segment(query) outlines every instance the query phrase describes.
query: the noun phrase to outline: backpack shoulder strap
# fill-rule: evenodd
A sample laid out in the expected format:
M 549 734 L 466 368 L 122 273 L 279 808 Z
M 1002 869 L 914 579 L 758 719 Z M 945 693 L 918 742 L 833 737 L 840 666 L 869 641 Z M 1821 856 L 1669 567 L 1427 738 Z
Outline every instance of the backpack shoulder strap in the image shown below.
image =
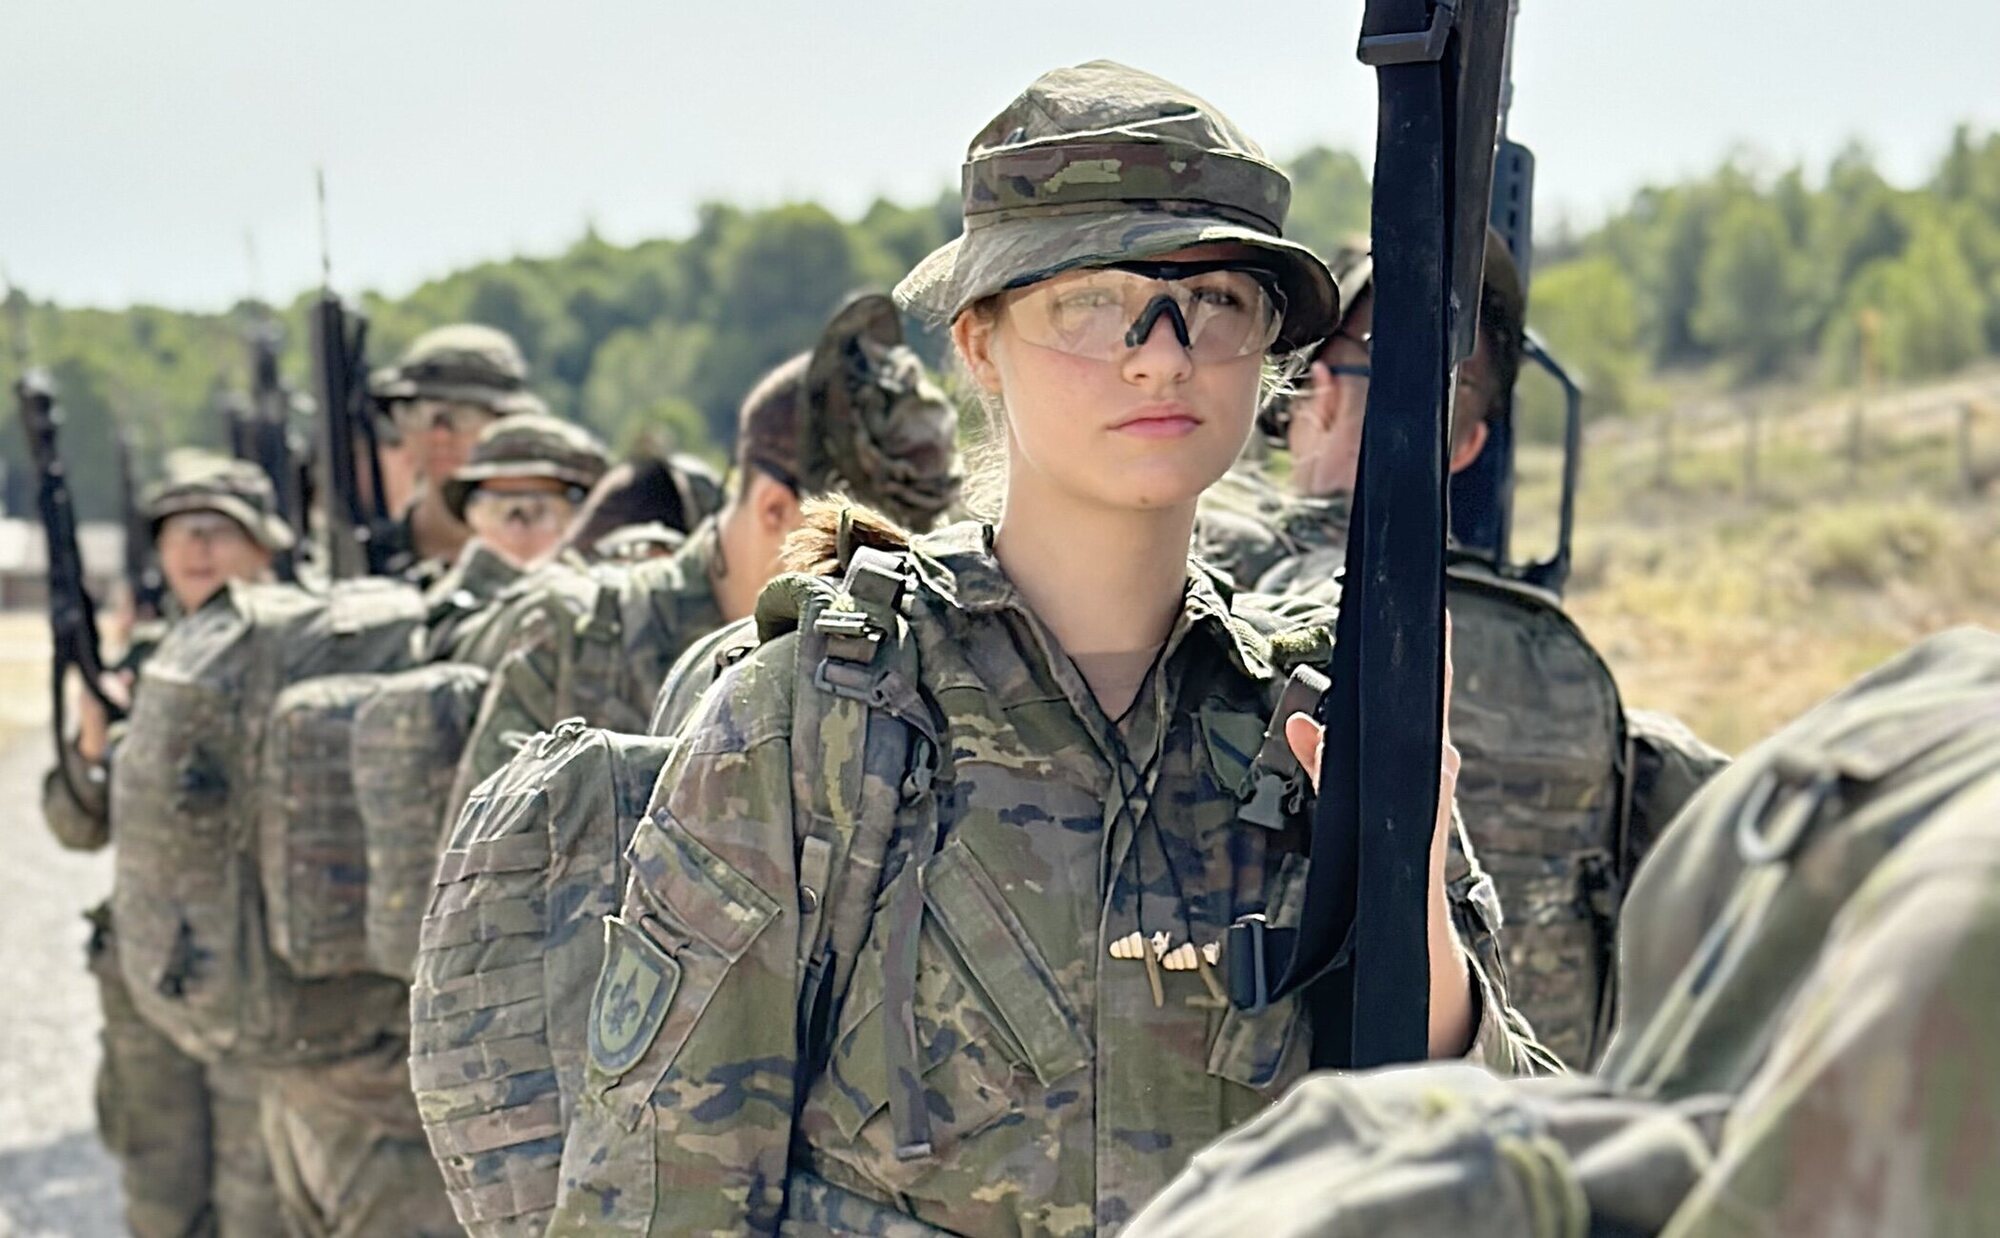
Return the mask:
M 939 715 L 922 690 L 918 644 L 911 626 L 915 611 L 906 604 L 911 568 L 909 553 L 857 548 L 838 589 L 791 587 L 773 597 L 772 618 L 785 597 L 799 597 L 798 681 L 812 690 L 797 693 L 793 734 L 794 798 L 812 827 L 801 843 L 800 884 L 813 892 L 802 930 L 801 1042 L 807 1049 L 801 1068 L 818 1071 L 836 996 L 845 992 L 871 925 L 878 893 L 886 879 L 894 883 L 884 961 L 892 1122 L 900 1156 L 912 1159 L 929 1153 L 929 1129 L 918 1074 L 914 1019 L 915 951 L 923 904 L 916 871 L 937 847 L 938 815 L 932 788 L 941 760 Z M 902 863 L 895 876 L 888 873 L 900 845 Z M 898 839 L 898 822 L 910 823 L 905 838 Z M 760 633 L 769 630 L 760 605 Z

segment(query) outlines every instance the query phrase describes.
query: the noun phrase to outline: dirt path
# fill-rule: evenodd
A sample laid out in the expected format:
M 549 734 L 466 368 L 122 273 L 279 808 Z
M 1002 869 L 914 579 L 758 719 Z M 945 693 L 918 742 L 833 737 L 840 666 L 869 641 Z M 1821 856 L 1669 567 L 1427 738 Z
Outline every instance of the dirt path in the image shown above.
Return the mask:
M 0 976 L 5 978 L 0 1000 L 0 1235 L 112 1238 L 122 1232 L 115 1169 L 96 1141 L 91 1098 L 99 1021 L 95 989 L 83 967 L 84 909 L 103 898 L 110 885 L 110 856 L 69 853 L 56 846 L 40 818 L 40 781 L 51 751 L 47 733 L 46 638 L 38 616 L 0 615 L 0 803 L 10 807 L 0 817 Z

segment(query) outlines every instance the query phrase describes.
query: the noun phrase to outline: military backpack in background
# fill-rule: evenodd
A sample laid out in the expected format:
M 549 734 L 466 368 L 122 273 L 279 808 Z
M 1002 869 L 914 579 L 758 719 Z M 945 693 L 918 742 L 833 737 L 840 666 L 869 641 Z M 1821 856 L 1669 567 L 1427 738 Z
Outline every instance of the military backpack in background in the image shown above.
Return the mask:
M 1600 657 L 1552 597 L 1464 565 L 1453 565 L 1446 580 L 1455 667 L 1450 735 L 1463 757 L 1457 800 L 1475 855 L 1496 885 L 1505 921 L 1501 936 L 1510 1000 L 1528 1018 L 1542 1043 L 1573 1068 L 1587 1067 L 1601 1042 L 1601 1020 L 1607 1016 L 1615 926 L 1626 879 L 1625 726 L 1616 682 Z
M 460 1223 L 474 1236 L 540 1235 L 554 1209 L 563 1136 L 583 1076 L 590 998 L 606 951 L 605 918 L 618 911 L 626 872 L 625 852 L 673 742 L 588 728 L 574 718 L 531 741 L 514 760 L 473 790 L 444 850 L 420 933 L 411 999 L 412 1083 L 429 1139 Z
M 364 828 L 366 883 L 364 930 L 368 968 L 407 980 L 412 978 L 420 926 L 431 896 L 441 845 L 441 823 L 457 766 L 490 676 L 482 666 L 446 662 L 374 678 L 372 689 L 355 709 L 349 758 L 356 802 Z
M 111 786 L 119 825 L 113 906 L 121 931 L 121 967 L 142 1014 L 191 1055 L 275 1065 L 323 1061 L 353 1053 L 400 1029 L 404 1016 L 402 983 L 366 968 L 366 845 L 353 794 L 345 720 L 363 693 L 352 679 L 410 667 L 425 609 L 416 589 L 386 581 L 357 579 L 318 595 L 287 585 L 236 585 L 175 627 L 146 665 Z

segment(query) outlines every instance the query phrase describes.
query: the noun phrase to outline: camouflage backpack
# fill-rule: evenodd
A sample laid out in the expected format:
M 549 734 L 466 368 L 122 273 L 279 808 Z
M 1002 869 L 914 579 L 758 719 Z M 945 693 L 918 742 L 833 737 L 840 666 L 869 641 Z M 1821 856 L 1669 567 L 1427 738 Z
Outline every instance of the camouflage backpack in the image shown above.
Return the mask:
M 1616 683 L 1597 653 L 1555 602 L 1543 593 L 1455 564 L 1447 579 L 1448 606 L 1452 614 L 1455 675 L 1451 729 L 1464 761 L 1456 794 L 1476 856 L 1494 881 L 1506 920 L 1502 940 L 1511 1001 L 1532 1023 L 1543 1043 L 1571 1066 L 1586 1067 L 1599 1044 L 1611 972 L 1615 925 L 1625 879 L 1627 804 L 1619 792 L 1627 764 L 1623 713 Z
M 639 824 L 661 792 L 653 785 L 677 740 L 616 734 L 572 719 L 529 742 L 515 759 L 472 792 L 446 846 L 420 937 L 412 996 L 412 1076 L 421 1115 L 461 1224 L 474 1236 L 541 1234 L 554 1210 L 564 1132 L 585 1079 L 588 1056 L 606 1045 L 592 999 L 619 929 L 616 919 L 630 866 L 649 858 L 628 853 Z M 895 835 L 911 739 L 890 705 L 866 689 L 876 671 L 915 657 L 894 610 L 902 569 L 891 556 L 859 551 L 846 583 L 801 576 L 783 578 L 759 603 L 759 636 L 766 640 L 798 626 L 813 634 L 800 655 L 823 690 L 798 693 L 799 743 L 814 742 L 831 727 L 865 727 L 868 740 L 826 748 L 851 753 L 840 769 L 818 771 L 808 783 L 825 800 L 822 817 L 839 827 L 806 843 L 801 878 L 819 892 L 824 951 L 844 973 L 859 952 L 890 838 Z M 887 762 L 898 771 L 892 786 L 870 774 Z M 832 796 L 831 786 L 852 787 L 868 801 Z M 801 949 L 815 945 L 810 924 Z M 892 724 L 867 727 L 876 715 Z
M 2000 1220 L 2000 1187 L 1974 1170 L 1992 1098 L 1991 974 L 1995 947 L 1992 883 L 2000 868 L 2000 634 L 1966 629 L 1932 638 L 1870 674 L 1750 751 L 1703 789 L 1663 837 L 1633 886 L 1620 942 L 1618 1026 L 1599 1076 L 1546 1080 L 1499 1079 L 1456 1063 L 1308 1079 L 1275 1109 L 1205 1152 L 1133 1223 L 1135 1238 L 1238 1232 L 1266 1235 L 1429 1234 L 1516 1236 L 1897 1233 L 1989 1233 Z M 1954 886 L 1977 890 L 1977 908 L 1925 896 Z M 1919 940 L 1909 930 L 1944 913 L 1943 933 Z
M 121 965 L 140 1012 L 189 1053 L 275 1065 L 328 1060 L 368 1046 L 404 1021 L 401 982 L 369 971 L 365 935 L 367 873 L 363 829 L 354 800 L 347 725 L 361 680 L 410 665 L 424 609 L 417 591 L 388 581 L 343 582 L 323 596 L 285 585 L 237 585 L 174 628 L 146 665 L 111 785 L 119 832 L 113 905 L 122 932 Z

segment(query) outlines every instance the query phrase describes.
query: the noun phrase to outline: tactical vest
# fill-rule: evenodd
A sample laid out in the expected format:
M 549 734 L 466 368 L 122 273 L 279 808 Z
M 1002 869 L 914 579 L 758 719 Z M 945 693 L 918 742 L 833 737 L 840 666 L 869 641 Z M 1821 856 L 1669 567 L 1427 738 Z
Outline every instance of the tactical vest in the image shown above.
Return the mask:
M 1601 1022 L 1607 1015 L 1617 913 L 1628 871 L 1623 871 L 1625 729 L 1617 685 L 1601 658 L 1552 597 L 1460 564 L 1447 576 L 1447 603 L 1453 622 L 1454 683 L 1451 734 L 1463 757 L 1457 799 L 1476 857 L 1494 880 L 1506 920 L 1501 935 L 1512 1003 L 1529 1019 L 1543 1043 L 1573 1068 L 1587 1066 L 1600 1046 Z
M 123 941 L 121 969 L 143 1015 L 193 1055 L 275 1065 L 321 1061 L 346 1055 L 399 1031 L 404 1015 L 402 983 L 370 971 L 366 938 L 367 845 L 351 778 L 350 723 L 373 675 L 410 666 L 423 613 L 420 595 L 406 586 L 374 580 L 338 584 L 325 596 L 279 585 L 238 585 L 177 626 L 147 663 L 112 779 L 118 838 L 113 906 Z

